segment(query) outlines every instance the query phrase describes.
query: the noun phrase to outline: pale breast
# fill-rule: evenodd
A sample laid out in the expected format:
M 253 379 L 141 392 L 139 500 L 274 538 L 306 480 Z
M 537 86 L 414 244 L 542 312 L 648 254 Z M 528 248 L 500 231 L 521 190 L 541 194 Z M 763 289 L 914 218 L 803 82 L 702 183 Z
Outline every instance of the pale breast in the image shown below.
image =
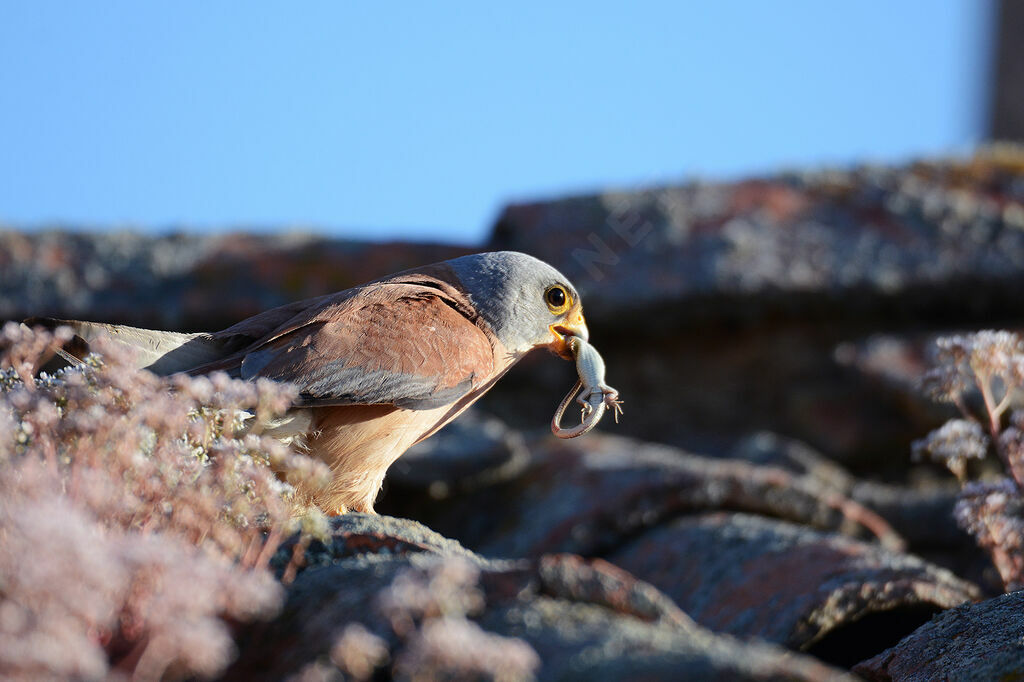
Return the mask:
M 407 410 L 384 405 L 317 408 L 313 409 L 313 426 L 306 443 L 310 454 L 324 460 L 333 470 L 333 480 L 329 489 L 314 495 L 316 505 L 329 512 L 342 513 L 349 510 L 371 512 L 387 470 L 393 462 L 424 435 L 436 429 L 450 410 L 450 405 L 429 410 Z

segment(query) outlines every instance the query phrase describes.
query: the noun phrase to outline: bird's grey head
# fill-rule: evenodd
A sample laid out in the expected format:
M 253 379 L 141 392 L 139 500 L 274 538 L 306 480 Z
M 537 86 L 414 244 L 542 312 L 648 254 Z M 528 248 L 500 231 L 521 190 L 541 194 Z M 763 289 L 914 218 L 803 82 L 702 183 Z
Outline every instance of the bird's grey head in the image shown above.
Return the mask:
M 500 251 L 465 256 L 448 261 L 479 313 L 510 352 L 520 354 L 545 345 L 564 357 L 572 357 L 567 345 L 568 336 L 578 336 L 586 339 L 588 335 L 578 292 L 565 276 L 545 262 L 523 253 L 508 251 Z

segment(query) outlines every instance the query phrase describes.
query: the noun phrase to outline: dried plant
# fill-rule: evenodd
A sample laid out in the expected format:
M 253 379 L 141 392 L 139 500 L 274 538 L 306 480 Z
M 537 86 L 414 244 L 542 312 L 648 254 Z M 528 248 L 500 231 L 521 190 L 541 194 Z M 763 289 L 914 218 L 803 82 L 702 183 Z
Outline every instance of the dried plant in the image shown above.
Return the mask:
M 358 622 L 347 625 L 331 651 L 331 661 L 351 679 L 369 680 L 390 661 L 390 675 L 393 679 L 423 682 L 464 679 L 516 682 L 533 679 L 541 661 L 533 648 L 525 641 L 485 631 L 470 618 L 483 612 L 485 605 L 485 595 L 478 585 L 479 569 L 466 559 L 459 557 L 440 557 L 420 560 L 397 573 L 389 585 L 377 595 L 374 610 L 385 624 L 387 638 L 399 642 L 394 651 L 389 651 L 387 639 L 371 632 Z
M 82 366 L 35 376 L 55 344 L 68 337 L 61 329 L 53 336 L 8 323 L 0 335 L 0 679 L 133 677 L 147 679 L 214 676 L 225 668 L 233 654 L 230 622 L 269 617 L 279 608 L 284 591 L 266 566 L 282 539 L 302 524 L 327 528 L 310 509 L 303 519 L 293 484 L 327 482 L 327 468 L 289 450 L 270 438 L 246 435 L 244 424 L 284 412 L 294 395 L 290 388 L 269 382 L 247 383 L 223 376 L 162 378 L 131 368 L 115 349 L 101 344 Z
M 384 639 L 372 633 L 358 623 L 350 623 L 345 629 L 332 648 L 330 654 L 330 658 L 338 668 L 357 680 L 369 680 L 377 667 L 382 666 L 388 662 L 390 655 L 387 643 Z
M 407 643 L 395 661 L 396 678 L 419 682 L 433 682 L 439 680 L 470 679 L 493 680 L 497 682 L 515 682 L 534 679 L 533 673 L 539 665 L 539 658 L 531 646 L 524 641 L 484 631 L 475 623 L 464 618 L 444 617 L 427 621 Z
M 971 534 L 989 553 L 1006 589 L 1013 590 L 1024 587 L 1024 411 L 1012 410 L 1024 386 L 1024 343 L 1018 335 L 1003 331 L 982 331 L 972 334 L 937 339 L 936 365 L 922 378 L 922 389 L 934 400 L 955 404 L 963 419 L 953 419 L 913 444 L 913 457 L 918 460 L 928 457 L 948 467 L 963 485 L 955 510 L 957 523 Z M 994 480 L 969 481 L 968 460 L 981 459 L 993 452 L 1002 464 L 1005 475 Z

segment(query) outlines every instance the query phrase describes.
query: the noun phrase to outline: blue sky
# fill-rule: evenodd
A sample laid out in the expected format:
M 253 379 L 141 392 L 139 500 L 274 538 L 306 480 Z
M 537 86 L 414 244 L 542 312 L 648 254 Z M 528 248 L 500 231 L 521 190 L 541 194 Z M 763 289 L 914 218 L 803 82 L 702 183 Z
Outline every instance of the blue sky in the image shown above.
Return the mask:
M 90 227 L 132 226 L 148 230 L 300 227 L 338 236 L 480 242 L 504 202 L 631 185 L 679 181 L 692 177 L 729 178 L 785 167 L 905 159 L 916 155 L 966 152 L 984 136 L 990 45 L 990 0 L 928 0 L 644 2 L 385 3 L 141 2 L 66 3 L 0 1 L 0 222 L 23 227 L 58 221 Z

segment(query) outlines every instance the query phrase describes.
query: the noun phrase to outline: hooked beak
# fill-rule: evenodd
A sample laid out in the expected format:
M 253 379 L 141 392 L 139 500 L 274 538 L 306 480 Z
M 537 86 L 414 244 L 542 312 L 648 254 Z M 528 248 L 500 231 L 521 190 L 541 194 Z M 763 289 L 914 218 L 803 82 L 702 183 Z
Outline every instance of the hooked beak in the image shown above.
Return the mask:
M 566 319 L 549 327 L 553 337 L 552 342 L 548 345 L 551 350 L 564 359 L 571 361 L 575 358 L 570 346 L 570 340 L 574 337 L 587 341 L 589 337 L 589 332 L 581 310 L 577 309 L 569 314 Z

